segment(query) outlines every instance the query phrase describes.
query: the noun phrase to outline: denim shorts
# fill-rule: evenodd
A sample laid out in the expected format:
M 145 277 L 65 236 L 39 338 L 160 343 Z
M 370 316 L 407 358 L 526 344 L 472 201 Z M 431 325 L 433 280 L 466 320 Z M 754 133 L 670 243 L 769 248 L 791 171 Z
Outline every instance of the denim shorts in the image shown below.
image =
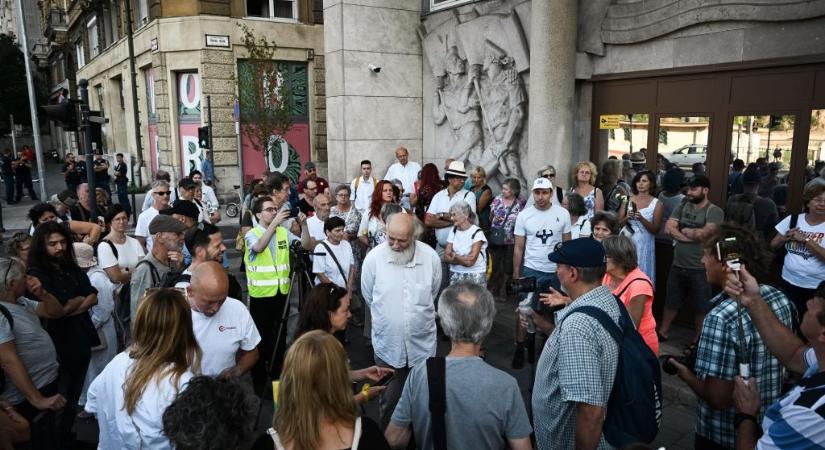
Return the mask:
M 705 269 L 686 269 L 673 266 L 670 270 L 667 282 L 667 289 L 666 306 L 670 309 L 680 309 L 686 304 L 692 305 L 697 313 L 706 313 L 712 309 L 710 302 L 712 295 L 711 287 L 707 279 Z
M 527 267 L 523 267 L 521 274 L 523 278 L 534 277 L 536 278 L 536 289 L 532 301 L 532 307 L 538 311 L 539 299 L 538 293 L 545 293 L 549 292 L 549 287 L 551 286 L 557 290 L 561 290 L 559 278 L 556 273 L 550 273 L 538 271 Z M 527 294 L 522 294 L 521 298 L 524 299 Z

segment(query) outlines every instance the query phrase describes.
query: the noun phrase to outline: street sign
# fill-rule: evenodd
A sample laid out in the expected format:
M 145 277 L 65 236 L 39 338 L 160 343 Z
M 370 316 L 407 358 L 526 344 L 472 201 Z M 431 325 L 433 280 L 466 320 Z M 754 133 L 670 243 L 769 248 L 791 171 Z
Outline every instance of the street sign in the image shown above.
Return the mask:
M 599 129 L 616 129 L 620 127 L 620 123 L 621 115 L 601 115 L 599 122 Z

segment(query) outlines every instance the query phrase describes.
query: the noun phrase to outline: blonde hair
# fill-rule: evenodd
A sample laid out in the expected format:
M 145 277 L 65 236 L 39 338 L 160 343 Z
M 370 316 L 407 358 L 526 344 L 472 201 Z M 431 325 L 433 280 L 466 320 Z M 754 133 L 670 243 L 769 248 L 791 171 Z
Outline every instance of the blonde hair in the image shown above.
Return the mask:
M 598 172 L 596 166 L 592 162 L 588 161 L 581 161 L 575 165 L 574 169 L 572 173 L 572 186 L 576 186 L 578 183 L 578 179 L 577 175 L 580 169 L 586 167 L 590 169 L 591 173 L 589 184 L 595 186 L 595 184 Z
M 487 177 L 486 170 L 481 166 L 476 166 L 473 170 L 473 172 L 480 175 L 484 178 L 486 179 Z
M 136 360 L 124 381 L 124 408 L 129 415 L 133 414 L 138 403 L 149 382 L 159 382 L 160 379 L 171 376 L 173 385 L 177 388 L 181 376 L 189 369 L 197 375 L 200 371 L 201 351 L 194 334 L 189 304 L 180 292 L 174 289 L 158 289 L 147 294 L 141 301 L 137 309 L 132 329 L 134 342 L 128 350 L 130 358 Z
M 322 418 L 334 422 L 353 424 L 357 416 L 355 403 L 352 395 L 346 354 L 340 342 L 331 334 L 325 331 L 315 330 L 303 335 L 293 343 L 285 358 L 279 389 L 279 405 L 272 424 L 282 438 L 283 442 L 291 442 L 294 450 L 315 450 L 320 442 L 320 423 Z

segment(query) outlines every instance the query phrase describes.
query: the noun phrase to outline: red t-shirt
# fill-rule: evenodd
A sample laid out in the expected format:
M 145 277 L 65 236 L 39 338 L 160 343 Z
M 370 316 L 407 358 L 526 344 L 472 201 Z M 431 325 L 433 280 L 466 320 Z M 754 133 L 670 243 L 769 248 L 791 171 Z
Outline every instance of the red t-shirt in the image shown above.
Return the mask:
M 646 274 L 637 267 L 637 268 L 627 274 L 623 281 L 613 290 L 613 294 L 618 296 L 627 308 L 631 299 L 638 296 L 643 295 L 647 297 L 639 325 L 638 330 L 645 342 L 655 354 L 659 354 L 659 344 L 656 332 L 656 322 L 652 312 L 652 306 L 654 295 L 653 289 L 649 279 Z M 609 286 L 612 280 L 609 274 L 605 274 L 603 280 L 603 284 Z

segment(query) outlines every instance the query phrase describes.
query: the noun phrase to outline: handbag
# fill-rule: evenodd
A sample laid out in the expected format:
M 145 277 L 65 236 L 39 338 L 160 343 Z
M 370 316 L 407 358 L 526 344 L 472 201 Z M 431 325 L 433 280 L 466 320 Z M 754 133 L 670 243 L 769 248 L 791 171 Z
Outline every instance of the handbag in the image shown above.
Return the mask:
M 507 237 L 507 233 L 504 227 L 505 227 L 508 218 L 517 202 L 518 199 L 513 199 L 513 202 L 507 211 L 504 217 L 504 222 L 501 227 L 491 227 L 490 232 L 490 245 L 499 246 L 503 246 Z

